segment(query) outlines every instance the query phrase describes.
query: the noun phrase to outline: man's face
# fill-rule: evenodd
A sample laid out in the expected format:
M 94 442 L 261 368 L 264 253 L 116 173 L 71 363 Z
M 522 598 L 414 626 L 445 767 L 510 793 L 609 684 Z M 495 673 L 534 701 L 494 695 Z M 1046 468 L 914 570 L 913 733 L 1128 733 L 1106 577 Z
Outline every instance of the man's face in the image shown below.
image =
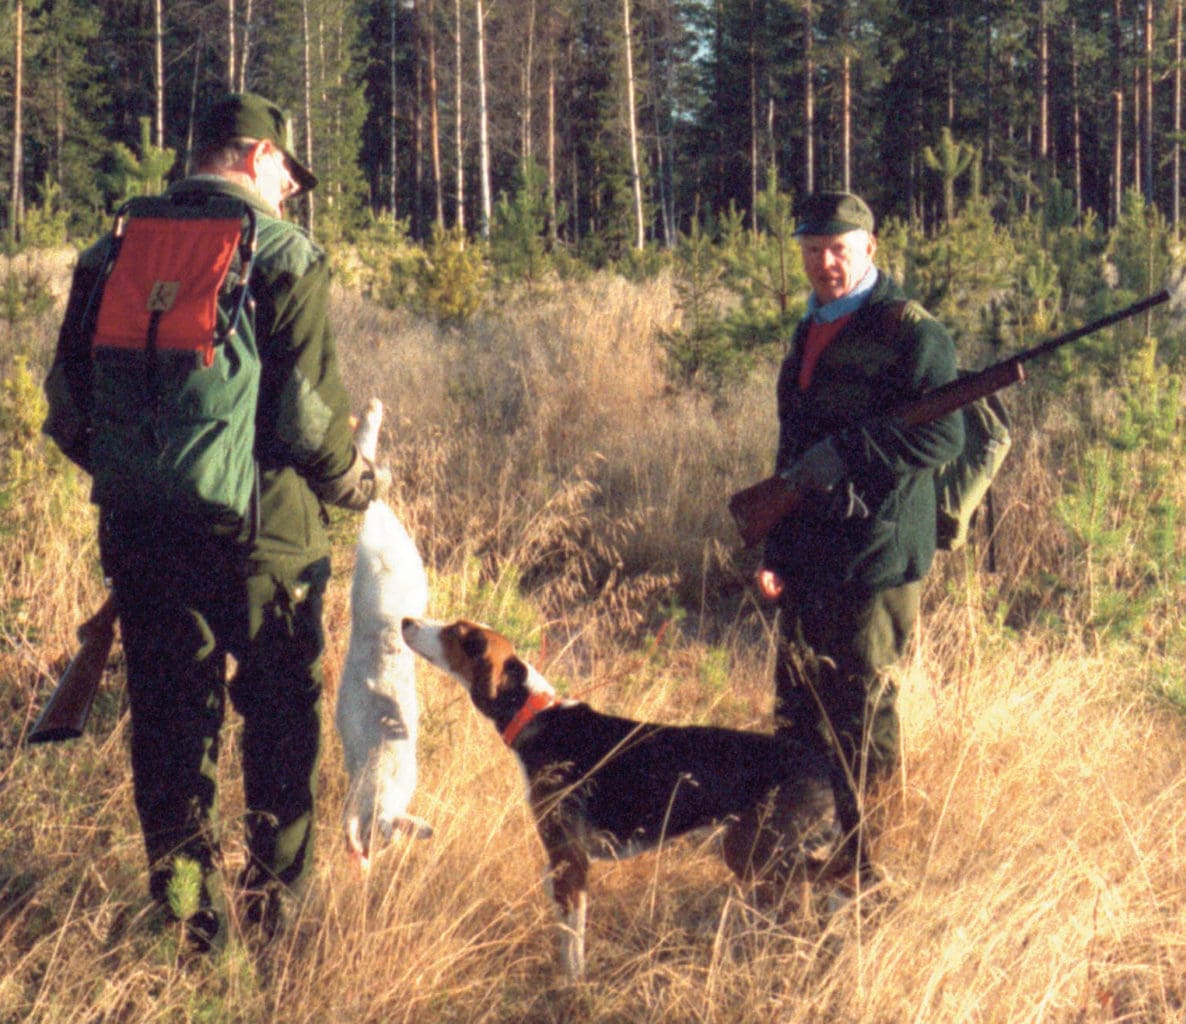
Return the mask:
M 799 238 L 804 268 L 818 302 L 823 305 L 847 295 L 863 278 L 871 266 L 876 249 L 876 239 L 865 230 L 856 230 L 840 235 L 807 235 Z
M 299 187 L 288 166 L 287 161 L 282 151 L 268 140 L 259 140 L 252 151 L 250 165 L 256 189 L 265 200 L 278 211 L 286 200 L 291 198 L 299 191 Z

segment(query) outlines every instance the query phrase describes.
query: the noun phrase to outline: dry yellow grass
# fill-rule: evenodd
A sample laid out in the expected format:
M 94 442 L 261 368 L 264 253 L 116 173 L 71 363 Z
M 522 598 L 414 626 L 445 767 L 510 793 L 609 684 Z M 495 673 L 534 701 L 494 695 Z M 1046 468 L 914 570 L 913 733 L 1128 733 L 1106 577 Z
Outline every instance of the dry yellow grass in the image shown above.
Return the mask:
M 266 961 L 253 962 L 235 941 L 223 956 L 186 966 L 144 909 L 144 866 L 131 800 L 117 678 L 108 682 L 89 735 L 74 745 L 30 750 L 16 744 L 70 644 L 70 629 L 99 596 L 82 492 L 48 487 L 21 496 L 20 552 L 6 536 L 0 602 L 0 693 L 8 708 L 0 767 L 0 1021 L 82 1022 L 592 1022 L 620 1024 L 736 1022 L 1077 1022 L 1186 1020 L 1186 785 L 1181 717 L 1151 702 L 1143 653 L 1096 643 L 1086 630 L 1003 629 L 985 610 L 990 583 L 1008 591 L 1025 574 L 1049 567 L 1060 540 L 1043 506 L 1047 484 L 1023 449 L 1009 494 L 1004 574 L 966 579 L 951 558 L 929 586 L 924 640 L 901 674 L 905 757 L 900 788 L 886 796 L 886 830 L 875 852 L 888 884 L 827 918 L 795 919 L 783 927 L 749 913 L 705 834 L 625 863 L 596 866 L 591 887 L 588 984 L 566 987 L 552 965 L 552 916 L 540 883 L 543 864 L 512 757 L 448 679 L 422 672 L 421 783 L 413 809 L 435 825 L 433 840 L 387 848 L 364 877 L 348 861 L 336 821 L 344 787 L 339 748 L 327 724 L 316 876 Z M 399 508 L 432 563 L 433 614 L 480 616 L 521 634 L 560 686 L 606 710 L 645 717 L 765 728 L 770 706 L 770 621 L 736 586 L 747 570 L 720 510 L 724 493 L 765 469 L 773 433 L 769 378 L 715 408 L 664 392 L 654 357 L 654 331 L 673 316 L 668 290 L 598 279 L 555 302 L 452 334 L 341 298 L 339 334 L 353 395 L 379 394 L 391 407 L 387 443 L 403 481 Z M 330 689 L 347 644 L 350 520 L 344 519 L 328 615 Z M 242 807 L 233 742 L 223 758 L 227 874 L 242 861 L 236 821 Z

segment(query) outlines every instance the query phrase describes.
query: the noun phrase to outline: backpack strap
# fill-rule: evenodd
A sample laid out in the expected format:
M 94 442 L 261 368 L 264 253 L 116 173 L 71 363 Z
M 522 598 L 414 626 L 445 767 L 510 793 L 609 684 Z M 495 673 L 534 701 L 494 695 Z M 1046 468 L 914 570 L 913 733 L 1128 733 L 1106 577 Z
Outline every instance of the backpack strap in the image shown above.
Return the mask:
M 922 305 L 912 300 L 902 299 L 881 304 L 878 311 L 883 329 L 887 334 L 896 338 L 904 322 L 913 316 L 922 317 L 931 316 Z M 996 572 L 996 521 L 994 496 L 990 479 L 981 501 L 986 510 L 988 547 L 986 568 L 990 572 Z M 996 397 L 990 396 L 982 402 L 994 403 L 986 413 L 996 417 L 1006 430 L 1006 444 L 1008 422 L 1004 408 Z M 977 517 L 974 511 L 968 524 L 970 529 Z M 968 423 L 967 409 L 961 411 L 965 416 L 965 427 Z M 936 470 L 937 478 L 942 472 L 943 466 Z M 993 468 L 994 474 L 999 462 Z

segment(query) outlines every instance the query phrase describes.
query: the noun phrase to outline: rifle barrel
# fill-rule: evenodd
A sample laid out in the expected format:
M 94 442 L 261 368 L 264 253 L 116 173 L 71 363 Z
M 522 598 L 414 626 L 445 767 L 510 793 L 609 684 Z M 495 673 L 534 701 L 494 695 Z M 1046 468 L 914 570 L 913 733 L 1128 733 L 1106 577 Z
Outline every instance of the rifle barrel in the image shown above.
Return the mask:
M 1165 288 L 1147 297 L 1120 310 L 1015 355 L 1012 359 L 1023 363 L 1048 353 L 1064 345 L 1139 314 L 1170 299 L 1170 292 Z

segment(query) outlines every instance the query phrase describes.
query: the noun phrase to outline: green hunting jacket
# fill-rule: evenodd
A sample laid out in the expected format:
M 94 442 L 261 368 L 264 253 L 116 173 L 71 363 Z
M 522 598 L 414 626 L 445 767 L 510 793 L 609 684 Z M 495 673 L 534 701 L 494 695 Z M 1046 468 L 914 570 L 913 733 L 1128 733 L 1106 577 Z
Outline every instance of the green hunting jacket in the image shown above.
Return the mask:
M 324 503 L 340 503 L 359 467 L 349 420 L 349 399 L 341 378 L 328 315 L 330 272 L 327 256 L 298 226 L 277 218 L 254 191 L 215 176 L 197 176 L 174 185 L 168 192 L 197 191 L 229 194 L 249 203 L 257 215 L 257 254 L 249 288 L 256 305 L 255 330 L 262 368 L 257 416 L 255 449 L 260 468 L 258 523 L 248 556 L 258 569 L 279 571 L 298 568 L 330 553 Z M 89 472 L 91 331 L 84 319 L 94 282 L 103 263 L 109 240 L 107 236 L 79 255 L 54 360 L 45 384 L 49 410 L 43 429 L 70 459 Z M 119 514 L 134 517 L 147 510 L 119 509 Z
M 911 428 L 886 414 L 897 405 L 946 383 L 956 377 L 955 348 L 945 328 L 916 302 L 905 303 L 901 288 L 882 272 L 871 293 L 822 353 L 806 390 L 799 389 L 798 378 L 808 320 L 800 322 L 778 376 L 777 399 L 780 432 L 775 471 L 784 471 L 811 445 L 830 435 L 845 465 L 847 480 L 830 495 L 814 494 L 776 526 L 765 542 L 764 564 L 793 586 L 818 591 L 849 585 L 878 590 L 922 579 L 932 563 L 936 548 L 936 503 L 933 473 L 963 450 L 963 424 L 959 413 Z

